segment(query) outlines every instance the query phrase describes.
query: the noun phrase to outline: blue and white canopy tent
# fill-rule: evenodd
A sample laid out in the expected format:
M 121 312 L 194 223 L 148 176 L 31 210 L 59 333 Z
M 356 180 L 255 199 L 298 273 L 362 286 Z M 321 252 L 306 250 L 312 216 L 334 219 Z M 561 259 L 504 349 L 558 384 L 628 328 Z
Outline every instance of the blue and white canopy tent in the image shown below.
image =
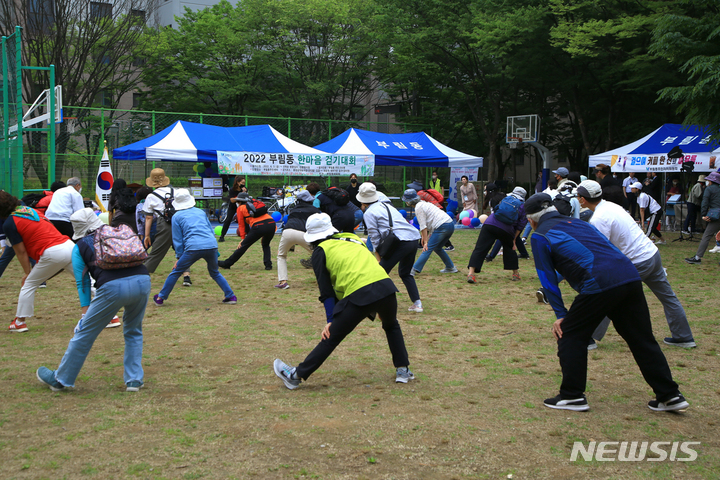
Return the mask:
M 374 168 L 374 158 L 368 155 L 348 157 L 331 155 L 290 139 L 268 125 L 237 127 L 221 127 L 177 120 L 173 125 L 146 139 L 113 150 L 114 160 L 141 160 L 199 162 L 217 162 L 219 174 L 266 175 L 321 175 L 344 176 L 361 169 L 372 175 Z
M 641 139 L 624 146 L 602 153 L 589 156 L 589 167 L 592 168 L 601 163 L 611 166 L 612 172 L 679 172 L 684 162 L 693 162 L 695 172 L 708 172 L 717 170 L 720 165 L 716 160 L 720 149 L 720 143 L 710 139 L 709 128 L 697 126 L 684 126 L 680 124 L 665 124 Z M 668 159 L 668 153 L 676 146 L 682 150 L 684 158 Z
M 338 155 L 374 155 L 376 166 L 431 167 L 483 167 L 483 158 L 466 154 L 453 149 L 441 143 L 423 132 L 399 134 L 390 134 L 367 131 L 353 128 L 348 130 L 329 141 L 316 146 L 316 149 Z

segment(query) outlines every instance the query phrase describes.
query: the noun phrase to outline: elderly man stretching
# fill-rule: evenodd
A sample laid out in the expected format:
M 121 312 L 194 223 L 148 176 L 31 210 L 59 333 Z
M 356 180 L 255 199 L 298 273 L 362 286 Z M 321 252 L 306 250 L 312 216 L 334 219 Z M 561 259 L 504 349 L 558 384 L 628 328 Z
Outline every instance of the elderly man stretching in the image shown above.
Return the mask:
M 557 212 L 549 195 L 542 193 L 532 196 L 525 204 L 525 212 L 535 232 L 531 238 L 536 270 L 557 318 L 551 330 L 557 341 L 562 377 L 559 395 L 545 400 L 544 405 L 550 408 L 578 411 L 590 410 L 585 395 L 587 368 L 587 346 L 593 332 L 605 316 L 611 319 L 617 331 L 627 343 L 646 381 L 653 389 L 657 399 L 648 402 L 648 408 L 657 411 L 674 411 L 690 407 L 673 380 L 667 361 L 653 335 L 650 316 L 639 275 L 633 264 L 594 227 L 581 220 L 565 217 Z M 569 310 L 565 308 L 558 284 L 556 271 L 561 274 L 578 293 Z
M 45 213 L 45 215 L 60 233 L 70 238 L 73 238 L 73 227 L 70 218 L 72 214 L 84 208 L 83 198 L 81 195 L 82 187 L 80 179 L 76 177 L 68 178 L 67 186 L 59 189 L 55 191 Z
M 653 292 L 663 306 L 665 314 L 672 336 L 664 339 L 665 344 L 687 348 L 692 348 L 696 346 L 685 312 L 667 279 L 658 249 L 644 233 L 633 219 L 621 206 L 601 199 L 602 189 L 596 181 L 586 180 L 577 187 L 578 197 L 581 206 L 588 208 L 594 212 L 589 223 L 594 226 L 633 263 L 639 274 L 641 279 Z M 606 318 L 593 334 L 593 339 L 601 341 L 611 320 Z

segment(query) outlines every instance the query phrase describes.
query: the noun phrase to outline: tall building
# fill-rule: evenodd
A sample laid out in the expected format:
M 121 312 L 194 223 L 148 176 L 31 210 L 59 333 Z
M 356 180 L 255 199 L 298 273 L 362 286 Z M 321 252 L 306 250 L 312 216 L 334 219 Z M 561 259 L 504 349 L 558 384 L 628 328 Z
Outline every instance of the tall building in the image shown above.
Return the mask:
M 174 17 L 183 17 L 186 8 L 192 11 L 198 11 L 216 4 L 221 0 L 158 0 L 157 9 L 157 24 L 160 26 L 170 26 L 177 29 L 178 24 Z M 236 5 L 240 0 L 230 0 L 231 4 Z

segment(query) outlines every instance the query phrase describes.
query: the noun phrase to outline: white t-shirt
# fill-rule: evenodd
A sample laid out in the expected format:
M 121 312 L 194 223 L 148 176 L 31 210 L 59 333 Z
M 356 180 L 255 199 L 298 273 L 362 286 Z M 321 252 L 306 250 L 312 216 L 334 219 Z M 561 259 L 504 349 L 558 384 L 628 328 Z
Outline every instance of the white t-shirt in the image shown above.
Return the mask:
M 649 208 L 650 214 L 653 214 L 659 211 L 661 208 L 655 199 L 651 197 L 646 193 L 642 192 L 638 197 L 637 203 L 640 208 Z
M 631 193 L 631 185 L 639 181 L 636 177 L 632 177 L 628 176 L 623 180 L 623 184 L 622 184 L 625 189 L 626 193 Z
M 143 207 L 143 212 L 149 215 L 154 214 L 162 215 L 164 212 L 164 198 L 166 194 L 171 194 L 171 186 L 161 187 L 154 190 L 154 192 L 147 195 Z M 154 193 L 156 193 L 162 197 L 163 201 L 159 198 Z M 173 194 L 175 189 L 173 188 Z
M 589 222 L 595 227 L 635 265 L 650 259 L 657 253 L 658 249 L 627 212 L 620 206 L 612 202 L 601 200 L 598 204 Z
M 415 213 L 417 217 L 420 231 L 427 228 L 430 233 L 445 223 L 453 223 L 453 221 L 446 212 L 429 202 L 421 201 L 415 205 Z

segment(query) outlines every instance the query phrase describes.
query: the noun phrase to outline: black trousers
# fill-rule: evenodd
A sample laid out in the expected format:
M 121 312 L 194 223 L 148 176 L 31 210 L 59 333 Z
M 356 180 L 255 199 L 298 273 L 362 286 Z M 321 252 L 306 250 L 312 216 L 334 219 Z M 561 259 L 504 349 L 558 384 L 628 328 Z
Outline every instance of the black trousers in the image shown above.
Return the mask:
M 502 229 L 493 225 L 484 225 L 481 229 L 476 244 L 469 261 L 468 267 L 474 267 L 476 274 L 480 272 L 485 259 L 496 240 L 499 240 L 502 244 L 504 252 L 503 257 L 504 270 L 518 270 L 518 259 L 517 254 L 513 248 L 513 236 Z
M 641 281 L 636 281 L 598 294 L 586 295 L 581 294 L 576 297 L 561 325 L 563 337 L 558 340 L 558 354 L 563 376 L 559 394 L 564 398 L 581 398 L 586 388 L 588 344 L 595 329 L 606 315 L 611 319 L 616 330 L 627 343 L 638 366 L 646 382 L 650 385 L 659 401 L 664 402 L 679 394 L 678 385 L 673 381 L 671 372 L 665 356 L 653 335 L 650 316 Z
M 650 215 L 648 222 L 648 226 L 646 234 L 649 238 L 653 234 L 660 239 L 663 237 L 659 229 L 659 223 L 661 218 L 663 214 L 663 210 L 661 209 L 655 213 Z
M 381 258 L 380 265 L 388 274 L 397 263 L 398 265 L 398 273 L 412 302 L 414 302 L 420 299 L 419 292 L 413 275 L 411 274 L 417 251 L 417 241 L 399 241 L 386 256 Z
M 637 197 L 633 194 L 629 192 L 627 194 L 627 198 L 629 206 L 630 215 L 635 219 L 637 216 L 638 206 L 637 201 Z
M 61 234 L 67 236 L 72 240 L 74 233 L 74 229 L 71 222 L 67 221 L 55 220 L 49 220 Z
M 516 254 L 518 252 L 520 257 L 529 257 L 525 244 L 523 244 L 520 235 L 515 240 L 515 244 L 517 248 Z M 500 248 L 502 247 L 502 243 L 498 240 L 496 240 L 493 246 L 491 251 L 488 256 L 492 259 L 496 257 L 499 252 Z
M 237 203 L 229 202 L 226 218 L 222 228 L 220 238 L 224 238 L 228 230 L 237 211 Z
M 357 306 L 350 303 L 341 311 L 335 315 L 329 329 L 330 337 L 321 341 L 297 368 L 297 373 L 299 377 L 305 380 L 316 370 L 321 366 L 334 350 L 355 327 L 363 320 L 371 315 L 377 314 L 381 319 L 393 360 L 393 365 L 397 367 L 409 366 L 408 356 L 401 329 L 396 317 L 397 313 L 397 305 L 396 294 L 394 293 L 366 306 Z
M 269 220 L 265 222 L 257 223 L 250 228 L 246 236 L 242 241 L 239 248 L 224 262 L 229 267 L 238 261 L 251 246 L 259 240 L 261 241 L 263 252 L 263 262 L 266 267 L 272 267 L 270 247 L 270 243 L 274 237 L 276 226 L 275 221 Z
M 687 208 L 687 216 L 684 222 L 683 229 L 685 231 L 695 232 L 696 225 L 696 221 L 697 213 L 699 210 L 698 206 L 691 202 L 686 202 Z

